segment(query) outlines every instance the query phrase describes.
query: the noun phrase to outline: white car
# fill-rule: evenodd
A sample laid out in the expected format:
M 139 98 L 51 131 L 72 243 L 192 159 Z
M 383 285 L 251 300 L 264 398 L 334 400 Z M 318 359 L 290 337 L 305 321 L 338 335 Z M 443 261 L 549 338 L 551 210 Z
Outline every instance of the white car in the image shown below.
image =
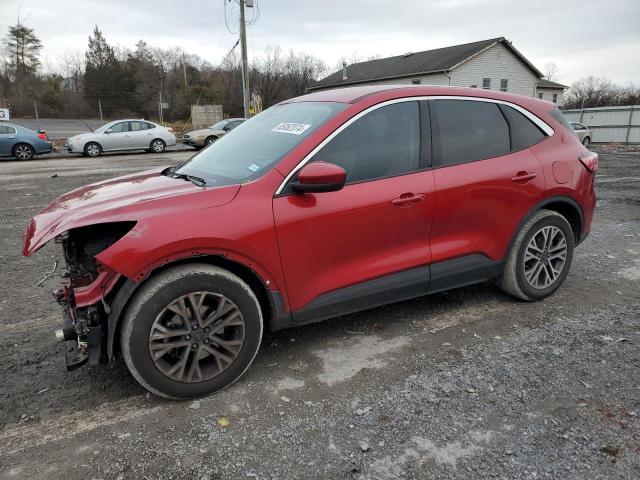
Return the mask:
M 110 122 L 90 133 L 85 133 L 69 138 L 65 146 L 69 153 L 79 153 L 93 158 L 104 152 L 130 150 L 144 150 L 154 153 L 161 153 L 165 151 L 166 147 L 176 145 L 175 135 L 165 127 L 146 120 L 138 119 L 127 119 Z
M 583 145 L 588 148 L 591 142 L 592 134 L 592 130 L 588 127 L 578 122 L 570 122 L 571 125 L 575 133 Z

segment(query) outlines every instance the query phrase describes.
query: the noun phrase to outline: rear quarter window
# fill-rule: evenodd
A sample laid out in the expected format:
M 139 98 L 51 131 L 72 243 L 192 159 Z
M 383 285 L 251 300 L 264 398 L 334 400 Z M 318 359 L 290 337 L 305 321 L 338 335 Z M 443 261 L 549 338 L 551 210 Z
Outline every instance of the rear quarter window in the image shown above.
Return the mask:
M 556 106 L 550 113 L 551 116 L 557 121 L 564 126 L 567 130 L 573 134 L 574 133 L 573 129 L 570 124 L 566 118 L 558 108 Z
M 500 108 L 504 114 L 510 126 L 511 142 L 511 150 L 514 151 L 520 150 L 536 144 L 545 138 L 545 134 L 541 129 L 522 114 L 513 108 L 506 105 L 500 105 Z

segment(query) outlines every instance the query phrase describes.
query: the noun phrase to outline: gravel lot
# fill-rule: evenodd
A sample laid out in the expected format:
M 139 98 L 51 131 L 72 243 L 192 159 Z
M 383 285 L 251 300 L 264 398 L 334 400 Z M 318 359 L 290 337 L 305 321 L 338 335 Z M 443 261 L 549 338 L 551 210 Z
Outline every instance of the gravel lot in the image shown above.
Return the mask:
M 0 478 L 134 479 L 303 478 L 385 479 L 389 478 L 640 479 L 640 153 L 601 153 L 598 177 L 599 207 L 590 237 L 578 248 L 566 284 L 551 298 L 535 304 L 516 302 L 490 285 L 470 287 L 355 314 L 319 324 L 267 335 L 253 366 L 239 382 L 223 392 L 194 402 L 169 402 L 149 396 L 132 379 L 120 361 L 106 369 L 85 368 L 69 373 L 65 371 L 62 345 L 54 342 L 53 331 L 59 325 L 59 310 L 48 294 L 57 280 L 45 281 L 45 289 L 34 286 L 58 256 L 58 246 L 52 243 L 32 258 L 20 257 L 21 234 L 29 218 L 59 194 L 83 184 L 188 158 L 189 152 L 174 152 L 161 155 L 146 154 L 1 163 L 0 184 L 0 279 L 7 293 L 0 304 Z

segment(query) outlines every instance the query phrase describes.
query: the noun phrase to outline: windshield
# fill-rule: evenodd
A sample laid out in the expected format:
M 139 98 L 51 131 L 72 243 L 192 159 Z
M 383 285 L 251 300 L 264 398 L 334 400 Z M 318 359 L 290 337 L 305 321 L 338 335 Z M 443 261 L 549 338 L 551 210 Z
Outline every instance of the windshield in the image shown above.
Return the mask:
M 214 124 L 210 127 L 208 128 L 215 130 L 221 130 L 230 122 L 227 120 L 223 120 Z
M 327 102 L 301 102 L 277 105 L 244 122 L 227 135 L 218 140 L 176 170 L 180 174 L 187 174 L 203 178 L 209 186 L 229 185 L 247 182 L 263 175 L 290 151 L 330 118 L 345 108 L 348 104 Z

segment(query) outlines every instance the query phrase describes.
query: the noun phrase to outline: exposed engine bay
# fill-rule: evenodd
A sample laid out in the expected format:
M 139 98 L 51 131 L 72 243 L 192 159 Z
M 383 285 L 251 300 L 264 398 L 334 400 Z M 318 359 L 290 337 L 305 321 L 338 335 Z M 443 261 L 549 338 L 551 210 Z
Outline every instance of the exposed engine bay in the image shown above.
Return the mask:
M 63 306 L 63 327 L 56 332 L 57 339 L 66 342 L 66 364 L 70 371 L 89 362 L 92 366 L 107 363 L 106 344 L 110 301 L 113 296 L 114 287 L 118 282 L 120 275 L 101 264 L 95 257 L 125 235 L 133 226 L 135 222 L 118 222 L 93 225 L 70 230 L 57 237 L 56 242 L 61 243 L 67 271 L 62 275 L 62 285 L 53 293 L 57 302 Z

